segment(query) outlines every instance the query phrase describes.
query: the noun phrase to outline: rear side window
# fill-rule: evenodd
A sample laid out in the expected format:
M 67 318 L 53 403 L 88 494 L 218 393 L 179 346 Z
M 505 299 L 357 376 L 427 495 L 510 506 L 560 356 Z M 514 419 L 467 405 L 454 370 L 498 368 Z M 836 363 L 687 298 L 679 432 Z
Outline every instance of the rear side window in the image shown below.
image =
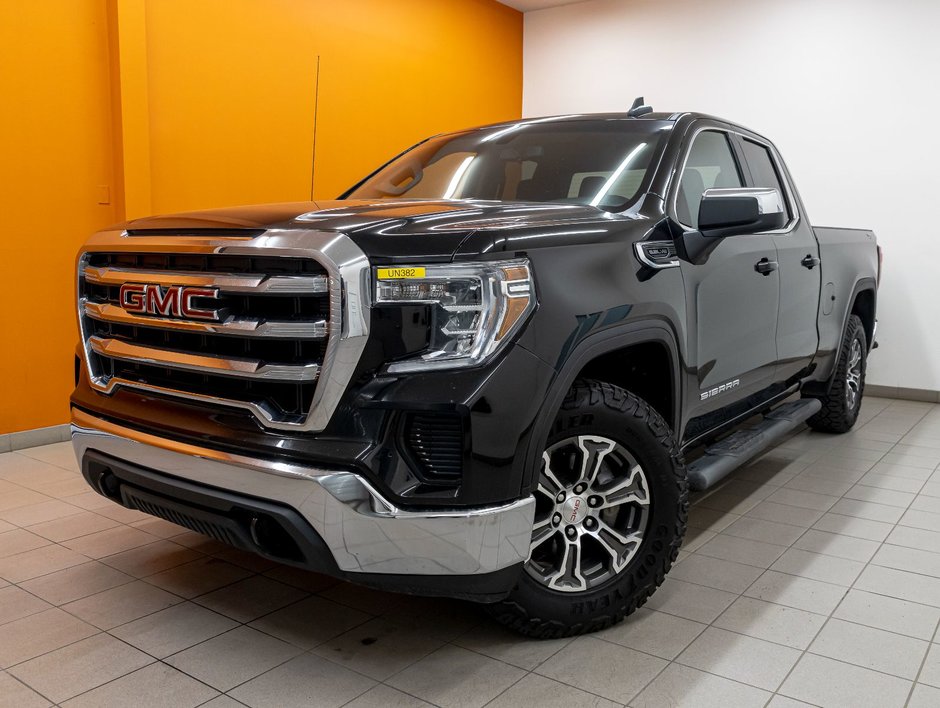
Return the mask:
M 676 203 L 677 216 L 679 221 L 694 228 L 698 228 L 698 212 L 704 191 L 713 188 L 731 188 L 743 186 L 740 171 L 735 160 L 727 135 L 718 131 L 703 131 L 696 136 L 693 143 L 680 180 Z
M 769 150 L 766 146 L 754 142 L 746 138 L 742 140 L 744 156 L 751 174 L 755 187 L 776 188 L 780 193 L 785 205 L 788 221 L 792 216 L 792 212 L 787 200 L 787 195 Z

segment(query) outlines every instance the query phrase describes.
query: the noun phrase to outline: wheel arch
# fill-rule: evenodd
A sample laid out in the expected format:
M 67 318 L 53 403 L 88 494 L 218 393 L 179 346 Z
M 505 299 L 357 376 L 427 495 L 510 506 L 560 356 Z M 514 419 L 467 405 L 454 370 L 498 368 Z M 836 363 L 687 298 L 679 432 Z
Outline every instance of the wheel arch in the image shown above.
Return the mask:
M 673 330 L 664 323 L 657 321 L 644 321 L 631 324 L 613 331 L 600 332 L 585 339 L 571 352 L 553 381 L 538 413 L 526 451 L 523 484 L 526 491 L 533 485 L 538 466 L 534 462 L 540 458 L 552 424 L 568 390 L 576 380 L 583 377 L 596 378 L 627 389 L 648 402 L 670 425 L 676 432 L 681 415 L 680 364 L 679 348 Z M 653 377 L 667 375 L 665 387 L 655 386 Z M 624 356 L 631 367 L 623 367 Z
M 851 291 L 851 296 L 847 299 L 848 305 L 844 312 L 835 349 L 830 361 L 826 365 L 829 370 L 825 377 L 804 384 L 803 389 L 807 395 L 822 396 L 827 395 L 834 381 L 838 365 L 838 349 L 845 336 L 850 318 L 853 314 L 859 316 L 862 321 L 866 336 L 869 353 L 873 345 L 877 299 L 877 284 L 874 278 L 867 277 L 857 280 Z
M 867 345 L 870 351 L 874 343 L 874 339 L 876 304 L 877 295 L 874 284 L 866 284 L 860 283 L 854 295 L 852 305 L 849 311 L 849 315 L 855 314 L 861 319 L 865 332 Z M 848 317 L 846 317 L 846 324 L 847 326 Z

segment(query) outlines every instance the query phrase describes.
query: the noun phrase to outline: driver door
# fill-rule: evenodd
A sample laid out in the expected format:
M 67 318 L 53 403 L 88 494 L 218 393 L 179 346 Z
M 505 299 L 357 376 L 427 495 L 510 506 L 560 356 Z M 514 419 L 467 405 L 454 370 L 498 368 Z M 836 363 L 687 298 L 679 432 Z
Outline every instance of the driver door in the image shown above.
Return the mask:
M 680 264 L 689 315 L 687 348 L 690 372 L 689 412 L 691 418 L 707 414 L 765 388 L 773 382 L 777 359 L 776 336 L 779 296 L 779 280 L 775 269 L 777 253 L 772 235 L 746 234 L 723 238 L 704 263 L 694 264 L 683 260 Z M 698 225 L 698 211 L 705 189 L 741 187 L 745 185 L 739 159 L 727 132 L 716 127 L 696 131 L 688 148 L 675 195 L 675 220 L 684 231 L 695 231 Z M 762 262 L 760 272 L 754 267 Z

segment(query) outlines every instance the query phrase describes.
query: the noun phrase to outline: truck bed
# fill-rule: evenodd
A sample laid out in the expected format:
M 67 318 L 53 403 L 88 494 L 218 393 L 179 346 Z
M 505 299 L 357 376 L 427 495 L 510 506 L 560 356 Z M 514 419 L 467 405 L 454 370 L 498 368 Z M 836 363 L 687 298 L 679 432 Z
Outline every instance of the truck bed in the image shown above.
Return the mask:
M 837 315 L 846 315 L 847 303 L 852 303 L 857 288 L 858 273 L 872 273 L 877 280 L 880 269 L 877 241 L 873 231 L 863 229 L 828 227 L 814 227 L 814 232 L 819 245 L 821 277 L 820 305 L 818 315 L 818 329 L 820 336 L 820 351 L 834 355 L 841 341 L 844 323 L 838 323 L 842 326 L 833 327 L 828 319 Z M 874 331 L 867 331 L 869 348 L 872 344 Z M 830 362 L 819 361 L 820 366 L 828 366 Z

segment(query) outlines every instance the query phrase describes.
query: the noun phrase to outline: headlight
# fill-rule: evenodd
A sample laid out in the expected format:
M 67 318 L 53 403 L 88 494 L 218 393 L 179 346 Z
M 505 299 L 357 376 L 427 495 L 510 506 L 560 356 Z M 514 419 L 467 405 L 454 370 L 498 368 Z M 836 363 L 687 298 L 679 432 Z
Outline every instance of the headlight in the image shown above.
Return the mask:
M 376 304 L 427 304 L 431 306 L 430 339 L 428 349 L 418 356 L 388 365 L 389 373 L 445 368 L 467 367 L 479 364 L 499 349 L 521 326 L 535 306 L 534 286 L 528 260 L 521 259 L 510 261 L 387 268 L 376 269 Z

